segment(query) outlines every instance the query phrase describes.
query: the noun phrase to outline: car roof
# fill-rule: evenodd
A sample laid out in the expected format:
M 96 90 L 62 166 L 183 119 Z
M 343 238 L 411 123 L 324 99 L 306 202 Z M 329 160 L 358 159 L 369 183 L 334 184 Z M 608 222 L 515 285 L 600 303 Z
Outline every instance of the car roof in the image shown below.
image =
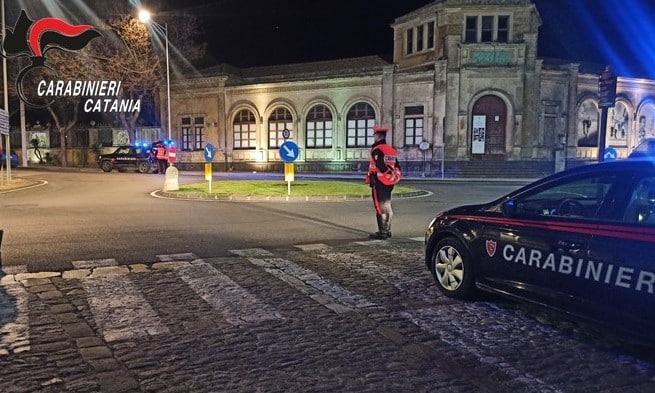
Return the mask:
M 655 158 L 641 157 L 640 158 L 626 159 L 596 163 L 585 164 L 575 167 L 541 178 L 514 191 L 510 195 L 516 195 L 540 185 L 566 177 L 591 174 L 601 171 L 627 171 L 651 173 L 655 173 Z M 499 198 L 504 200 L 504 197 Z

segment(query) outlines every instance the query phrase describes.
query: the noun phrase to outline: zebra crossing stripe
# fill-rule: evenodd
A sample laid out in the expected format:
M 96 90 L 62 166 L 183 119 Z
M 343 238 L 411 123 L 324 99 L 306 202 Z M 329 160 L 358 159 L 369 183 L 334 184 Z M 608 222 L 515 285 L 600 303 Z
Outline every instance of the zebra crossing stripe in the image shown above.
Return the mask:
M 227 276 L 207 263 L 199 259 L 192 262 L 188 265 L 175 270 L 179 277 L 196 293 L 224 317 L 226 321 L 233 325 L 238 326 L 248 323 L 258 323 L 266 321 L 284 319 L 272 306 L 262 302 Z
M 437 336 L 443 341 L 449 343 L 457 343 L 458 347 L 477 358 L 481 363 L 490 365 L 505 374 L 541 392 L 560 392 L 560 391 L 527 372 L 517 369 L 500 357 L 487 355 L 482 349 L 492 346 L 486 340 L 484 335 L 465 334 L 471 330 L 471 324 L 465 317 L 459 319 L 445 316 L 442 308 L 431 307 L 423 309 L 399 312 L 401 316 L 425 331 Z M 412 278 L 390 267 L 373 262 L 356 254 L 335 252 L 317 253 L 317 255 L 335 264 L 340 264 L 346 269 L 365 275 L 375 277 L 393 285 L 413 300 L 419 300 L 427 304 L 434 304 L 434 289 L 427 288 L 432 285 L 431 281 Z M 495 313 L 484 318 L 490 320 L 504 316 Z M 486 311 L 478 309 L 477 314 Z M 448 325 L 450 329 L 439 328 Z
M 470 332 L 472 326 L 465 318 L 461 320 L 446 315 L 442 308 L 432 308 L 416 310 L 410 312 L 400 312 L 402 316 L 425 331 L 438 337 L 446 343 L 456 343 L 457 347 L 474 356 L 481 363 L 494 367 L 514 380 L 528 386 L 530 391 L 535 391 L 549 393 L 563 393 L 559 389 L 546 383 L 528 372 L 524 371 L 513 366 L 501 356 L 487 354 L 483 349 L 492 345 L 486 341 L 494 340 L 493 336 L 486 338 L 485 335 L 466 334 L 462 332 Z M 446 325 L 450 329 L 442 329 Z
M 315 244 L 309 244 L 295 245 L 294 247 L 306 252 L 317 251 L 328 249 L 332 248 L 331 247 L 325 244 L 321 243 L 317 243 Z
M 377 306 L 377 304 L 367 299 L 361 295 L 355 294 L 340 286 L 322 277 L 316 273 L 293 262 L 282 258 L 256 258 L 252 256 L 267 256 L 272 254 L 266 250 L 260 249 L 249 249 L 247 250 L 230 250 L 235 254 L 245 256 L 253 265 L 261 267 L 268 273 L 272 275 L 310 297 L 316 302 L 337 313 L 351 312 L 361 308 Z
M 409 293 L 412 300 L 419 300 L 423 302 L 432 303 L 434 299 L 434 295 L 432 295 L 425 280 L 410 277 L 390 267 L 373 262 L 356 254 L 350 253 L 331 252 L 317 254 L 318 256 L 327 260 L 334 264 L 342 265 L 346 269 L 366 276 L 370 276 L 383 281 L 394 286 L 400 291 L 404 293 Z
M 106 341 L 110 342 L 169 333 L 170 331 L 140 292 L 134 283 L 126 276 L 97 277 L 79 280 L 87 295 L 87 300 L 96 323 Z
M 112 258 L 106 259 L 84 260 L 70 262 L 76 270 L 85 269 L 89 269 L 98 267 L 102 267 L 117 266 L 118 264 L 116 260 Z

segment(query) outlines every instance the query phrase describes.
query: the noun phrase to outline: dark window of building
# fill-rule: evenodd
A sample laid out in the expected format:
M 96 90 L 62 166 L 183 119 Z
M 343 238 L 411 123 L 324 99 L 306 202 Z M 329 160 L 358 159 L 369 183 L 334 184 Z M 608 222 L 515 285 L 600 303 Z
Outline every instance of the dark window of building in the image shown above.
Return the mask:
M 375 113 L 373 107 L 366 103 L 356 103 L 349 111 L 347 115 L 347 147 L 365 147 L 373 145 L 373 133 L 372 128 L 375 122 Z
M 333 129 L 332 114 L 328 107 L 324 105 L 317 105 L 310 110 L 307 116 L 306 125 L 306 140 L 307 148 L 327 148 L 332 147 L 332 133 Z
M 424 129 L 424 121 L 423 117 L 424 111 L 424 106 L 412 106 L 408 107 L 405 107 L 404 126 L 404 146 L 418 146 L 423 141 Z
M 192 121 L 192 117 L 186 116 L 181 118 L 182 142 L 181 149 L 185 151 L 203 150 L 205 141 L 204 128 L 205 128 L 204 121 L 204 117 L 198 116 L 193 118 L 193 124 Z
M 239 111 L 235 117 L 233 124 L 233 145 L 234 149 L 256 149 L 256 122 L 254 114 L 250 110 L 244 109 Z
M 423 44 L 424 46 L 424 27 L 425 26 L 421 25 L 416 27 L 416 49 L 418 53 L 424 49 Z
M 465 35 L 465 42 L 470 43 L 477 42 L 478 40 L 477 34 L 478 30 L 478 16 L 466 16 Z
M 494 31 L 493 27 L 494 17 L 492 16 L 482 16 L 481 23 L 482 21 L 481 27 L 481 31 L 480 42 L 492 42 L 494 39 L 493 35 Z
M 110 129 L 99 129 L 98 132 L 98 144 L 103 147 L 109 147 L 113 146 L 113 131 Z
M 505 43 L 509 42 L 509 16 L 505 15 L 500 15 L 502 16 L 498 16 L 497 39 L 497 41 Z
M 194 117 L 194 133 L 193 150 L 203 150 L 205 141 L 204 130 L 204 117 Z
M 182 144 L 181 149 L 185 151 L 191 151 L 193 148 L 193 136 L 191 130 L 191 117 L 182 117 L 181 120 L 182 140 Z
M 406 53 L 411 55 L 414 51 L 414 42 L 413 38 L 414 30 L 412 29 L 407 29 L 406 32 Z
M 76 130 L 70 133 L 70 137 L 69 146 L 72 147 L 89 147 L 89 134 L 88 130 Z
M 428 49 L 434 48 L 435 42 L 434 43 L 435 37 L 435 22 L 429 22 L 427 25 L 427 41 L 426 45 Z

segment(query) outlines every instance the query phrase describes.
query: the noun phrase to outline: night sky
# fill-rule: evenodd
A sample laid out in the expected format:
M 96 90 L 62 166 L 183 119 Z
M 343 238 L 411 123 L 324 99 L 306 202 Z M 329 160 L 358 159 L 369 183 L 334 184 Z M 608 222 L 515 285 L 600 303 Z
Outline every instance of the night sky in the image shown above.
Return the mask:
M 314 61 L 371 55 L 390 55 L 392 51 L 392 30 L 389 25 L 398 17 L 432 2 L 431 0 L 284 0 L 280 1 L 236 0 L 185 0 L 183 7 L 178 1 L 169 0 L 171 14 L 184 11 L 200 15 L 207 33 L 202 37 L 209 45 L 211 56 L 209 63 L 227 63 L 241 67 Z M 553 58 L 612 65 L 620 75 L 655 77 L 655 0 L 533 0 L 542 18 L 538 51 L 539 57 Z

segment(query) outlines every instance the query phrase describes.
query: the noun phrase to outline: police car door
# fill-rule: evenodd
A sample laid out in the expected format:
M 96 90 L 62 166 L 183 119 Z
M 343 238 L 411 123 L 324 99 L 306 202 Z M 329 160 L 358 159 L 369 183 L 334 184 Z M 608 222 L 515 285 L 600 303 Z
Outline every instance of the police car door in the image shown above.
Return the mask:
M 126 167 L 130 165 L 130 156 L 131 148 L 126 146 L 122 146 L 124 147 L 120 147 L 117 151 L 116 160 L 116 165 L 118 169 L 122 170 Z
M 650 334 L 655 328 L 655 318 L 652 313 L 655 308 L 655 171 L 651 170 L 638 171 L 636 175 L 625 188 L 624 209 L 608 206 L 605 221 L 594 233 L 590 241 L 588 262 L 581 268 L 580 278 L 588 283 L 588 296 L 593 302 L 593 311 L 598 317 L 614 324 L 618 321 L 633 329 Z M 621 214 L 612 214 L 612 210 Z
M 496 262 L 502 267 L 500 280 L 505 280 L 508 292 L 542 303 L 570 309 L 579 307 L 579 298 L 584 295 L 581 285 L 586 283 L 577 277 L 576 261 L 587 259 L 587 250 L 598 208 L 611 188 L 615 179 L 615 175 L 603 173 L 566 176 L 527 191 L 508 201 L 512 208 L 508 214 L 509 218 L 497 234 L 498 246 Z

